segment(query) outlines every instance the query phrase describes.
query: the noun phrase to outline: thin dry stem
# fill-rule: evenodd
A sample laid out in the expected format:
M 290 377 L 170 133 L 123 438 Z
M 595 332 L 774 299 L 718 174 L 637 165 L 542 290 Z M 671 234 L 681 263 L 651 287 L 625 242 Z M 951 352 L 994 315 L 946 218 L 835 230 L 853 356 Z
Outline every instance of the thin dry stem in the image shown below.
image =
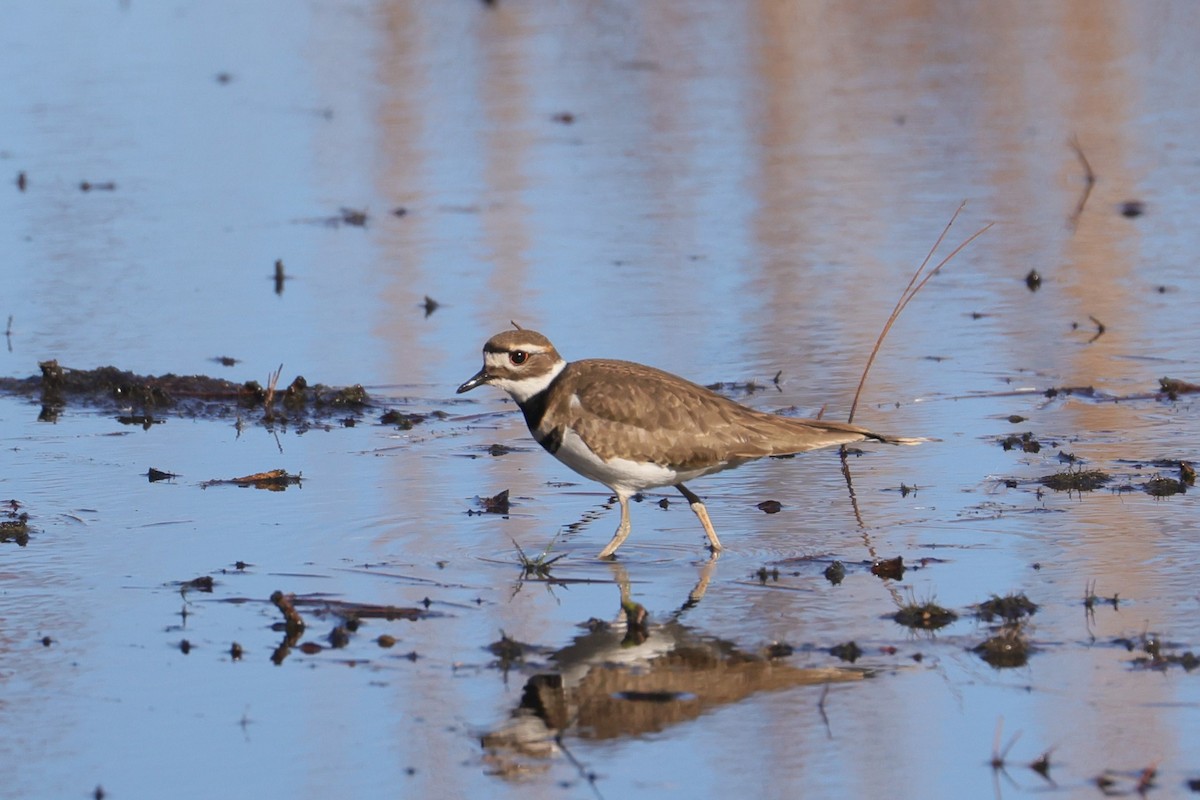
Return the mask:
M 268 421 L 273 420 L 274 416 L 273 407 L 277 384 L 282 372 L 283 366 L 281 363 L 279 367 L 275 372 L 269 374 L 268 384 L 264 401 L 264 418 Z
M 886 337 L 904 309 L 929 281 L 935 275 L 964 249 L 995 224 L 989 223 L 977 231 L 957 246 L 931 270 L 926 273 L 926 269 L 965 206 L 967 201 L 963 201 L 952 216 L 905 288 L 877 338 L 866 363 L 856 390 L 847 422 L 852 423 L 869 373 Z

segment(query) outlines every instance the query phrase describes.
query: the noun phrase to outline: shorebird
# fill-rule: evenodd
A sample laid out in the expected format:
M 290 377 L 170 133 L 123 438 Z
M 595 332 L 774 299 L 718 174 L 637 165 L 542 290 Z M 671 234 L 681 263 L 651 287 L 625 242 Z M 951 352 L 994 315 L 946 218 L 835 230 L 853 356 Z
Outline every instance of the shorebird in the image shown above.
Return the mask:
M 882 435 L 852 424 L 786 417 L 753 410 L 674 374 L 633 362 L 599 359 L 566 362 L 545 335 L 519 328 L 492 336 L 483 347 L 483 368 L 456 389 L 459 394 L 488 383 L 506 392 L 520 407 L 531 434 L 542 447 L 574 471 L 609 488 L 620 501 L 620 525 L 598 557 L 611 558 L 630 533 L 629 497 L 651 488 L 673 486 L 685 497 L 704 528 L 712 552 L 723 550 L 704 503 L 684 483 L 764 457 L 786 455 L 867 440 L 893 444 L 916 444 L 923 440 Z

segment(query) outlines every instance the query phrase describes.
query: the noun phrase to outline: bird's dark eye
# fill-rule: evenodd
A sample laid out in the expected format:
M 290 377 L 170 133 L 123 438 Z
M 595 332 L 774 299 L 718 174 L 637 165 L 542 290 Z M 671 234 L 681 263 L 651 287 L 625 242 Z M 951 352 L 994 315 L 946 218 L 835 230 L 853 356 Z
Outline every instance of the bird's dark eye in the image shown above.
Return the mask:
M 528 355 L 525 351 L 515 351 L 510 353 L 510 359 L 511 363 L 518 366 L 521 365 L 527 361 Z

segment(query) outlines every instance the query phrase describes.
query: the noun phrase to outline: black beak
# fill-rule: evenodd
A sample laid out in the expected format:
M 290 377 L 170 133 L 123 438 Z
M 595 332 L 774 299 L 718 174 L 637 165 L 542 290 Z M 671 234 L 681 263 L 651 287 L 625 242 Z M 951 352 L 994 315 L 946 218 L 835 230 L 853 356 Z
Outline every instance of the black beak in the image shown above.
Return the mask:
M 489 382 L 493 378 L 487 372 L 485 367 L 480 369 L 477 373 L 457 388 L 456 394 L 460 394 L 472 390 L 478 386 Z

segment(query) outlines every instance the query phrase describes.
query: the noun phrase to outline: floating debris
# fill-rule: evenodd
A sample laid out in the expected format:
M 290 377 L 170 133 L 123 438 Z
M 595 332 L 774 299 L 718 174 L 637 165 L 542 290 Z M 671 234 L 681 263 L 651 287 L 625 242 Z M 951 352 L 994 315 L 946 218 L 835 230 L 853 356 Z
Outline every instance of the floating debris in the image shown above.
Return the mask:
M 902 580 L 905 569 L 902 556 L 898 556 L 891 559 L 883 559 L 874 561 L 871 566 L 871 573 L 883 579 Z
M 468 514 L 496 514 L 505 515 L 509 513 L 510 504 L 509 497 L 509 490 L 506 489 L 490 497 L 476 497 L 475 501 L 481 510 L 468 510 Z
M 148 430 L 154 425 L 161 424 L 164 420 L 158 420 L 148 414 L 142 414 L 138 415 L 118 415 L 115 419 L 121 424 L 139 426 L 144 430 Z
M 286 595 L 277 589 L 270 597 L 270 601 L 279 609 L 284 618 L 284 630 L 290 636 L 300 636 L 305 629 L 305 624 L 302 618 L 295 608 L 295 595 Z
M 757 504 L 757 508 L 767 514 L 775 514 L 780 512 L 783 507 L 779 501 L 775 500 L 767 500 Z
M 1009 624 L 1001 627 L 997 633 L 972 649 L 977 654 L 991 666 L 997 669 L 1019 667 L 1026 665 L 1032 649 L 1019 624 Z
M 42 407 L 39 419 L 52 420 L 70 403 L 125 410 L 133 406 L 134 413 L 121 413 L 121 421 L 126 424 L 151 425 L 162 421 L 158 412 L 168 409 L 181 416 L 217 418 L 238 416 L 243 409 L 263 408 L 270 393 L 255 380 L 240 384 L 228 380 L 199 375 L 177 375 L 170 373 L 158 376 L 140 375 L 108 366 L 85 370 L 63 367 L 55 359 L 38 363 L 42 375 L 23 378 L 0 377 L 0 392 L 41 398 Z M 360 412 L 370 405 L 370 398 L 363 386 L 332 387 L 319 384 L 311 385 L 298 375 L 286 392 L 270 395 L 271 403 L 282 402 L 293 421 L 304 427 L 347 410 Z
M 957 614 L 931 601 L 921 603 L 908 603 L 893 615 L 893 619 L 899 624 L 909 628 L 931 630 L 941 628 L 957 620 Z
M 1171 401 L 1177 400 L 1179 395 L 1196 393 L 1200 392 L 1200 384 L 1192 383 L 1185 381 L 1167 377 L 1159 378 L 1159 391 L 1167 396 Z
M 1120 206 L 1120 212 L 1123 217 L 1130 218 L 1136 218 L 1142 216 L 1145 212 L 1145 202 L 1138 200 L 1126 200 Z
M 1030 616 L 1038 611 L 1038 606 L 1027 598 L 1024 592 L 1002 596 L 993 595 L 990 599 L 979 604 L 976 608 L 976 615 L 985 622 L 990 622 L 997 618 L 1011 622 Z
M 839 560 L 834 560 L 823 572 L 824 577 L 833 585 L 839 585 L 845 577 L 846 572 L 844 564 Z
M 1154 497 L 1166 497 L 1187 492 L 1187 485 L 1184 481 L 1160 476 L 1156 476 L 1145 483 L 1142 488 L 1148 494 Z
M 1111 480 L 1111 476 L 1100 470 L 1075 470 L 1069 469 L 1062 472 L 1044 476 L 1038 479 L 1039 483 L 1055 491 L 1082 492 L 1096 490 Z
M 402 430 L 411 430 L 414 426 L 427 420 L 429 415 L 414 413 L 405 413 L 389 409 L 382 414 L 380 418 L 380 424 L 394 426 Z
M 829 649 L 830 655 L 849 663 L 855 663 L 863 654 L 862 650 L 853 640 L 845 643 L 836 645 Z
M 1021 434 L 1012 434 L 1002 438 L 999 442 L 1003 449 L 1007 451 L 1018 449 L 1027 453 L 1036 453 L 1040 452 L 1041 444 L 1034 436 L 1033 432 L 1026 432 Z
M 207 593 L 212 593 L 215 583 L 213 577 L 206 575 L 194 578 L 190 580 L 179 582 L 176 584 L 182 592 L 192 590 Z
M 769 580 L 773 582 L 778 582 L 780 577 L 780 570 L 776 567 L 769 569 L 765 566 L 761 566 L 753 575 L 761 584 L 766 584 Z
M 19 547 L 24 547 L 28 544 L 30 530 L 28 514 L 20 509 L 24 506 L 18 501 L 14 499 L 3 502 L 0 514 L 0 543 L 15 542 Z
M 292 485 L 301 485 L 302 475 L 291 475 L 281 468 L 230 479 L 213 479 L 200 484 L 202 488 L 219 485 L 234 485 L 244 488 L 248 487 L 273 491 L 282 491 Z

